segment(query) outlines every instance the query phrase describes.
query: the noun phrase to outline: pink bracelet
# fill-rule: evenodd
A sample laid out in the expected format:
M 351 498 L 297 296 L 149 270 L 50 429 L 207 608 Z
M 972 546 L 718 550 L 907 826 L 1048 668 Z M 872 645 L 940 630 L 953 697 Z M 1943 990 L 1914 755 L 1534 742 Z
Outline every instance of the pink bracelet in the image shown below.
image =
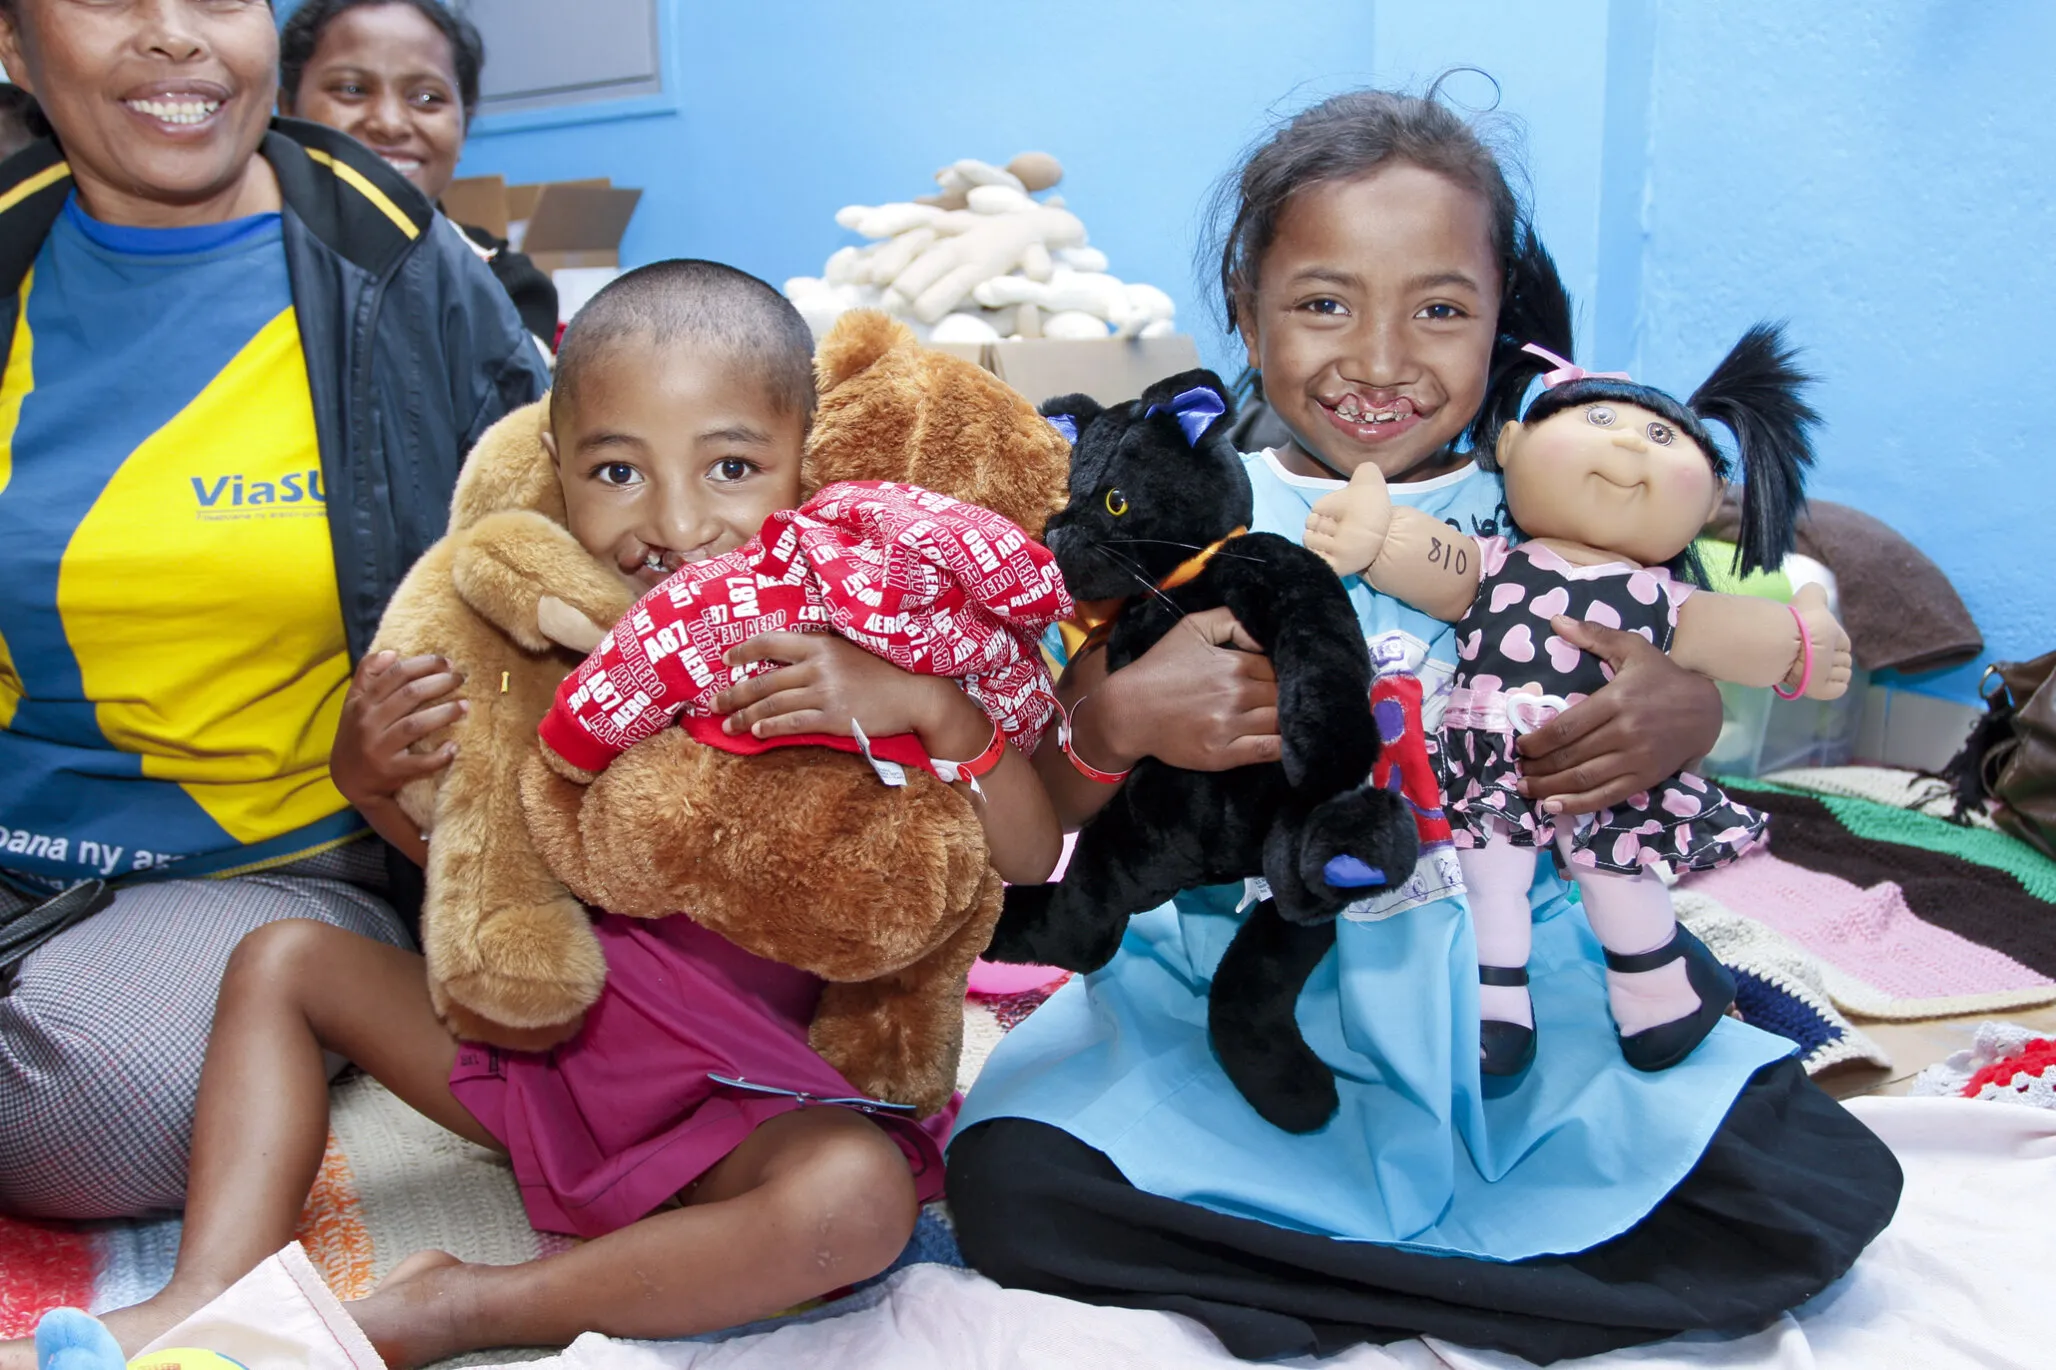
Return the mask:
M 1800 611 L 1795 607 L 1788 605 L 1798 626 L 1802 658 L 1802 672 L 1797 686 L 1789 692 L 1779 683 L 1772 686 L 1775 695 L 1781 699 L 1795 700 L 1803 696 L 1810 685 L 1814 668 L 1814 655 L 1806 623 Z
M 1116 772 L 1102 771 L 1084 760 L 1074 749 L 1072 718 L 1085 701 L 1082 697 L 1069 711 L 1058 701 L 1058 742 L 1061 751 L 1080 774 L 1097 783 L 1108 785 L 1118 785 L 1128 777 L 1133 768 Z

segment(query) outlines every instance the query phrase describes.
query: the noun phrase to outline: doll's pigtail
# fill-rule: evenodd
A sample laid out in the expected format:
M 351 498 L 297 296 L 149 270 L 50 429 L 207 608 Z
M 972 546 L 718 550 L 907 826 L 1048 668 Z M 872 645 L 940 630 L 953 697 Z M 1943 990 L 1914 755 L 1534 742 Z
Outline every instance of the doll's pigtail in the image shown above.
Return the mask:
M 1551 365 L 1522 348 L 1534 342 L 1568 359 L 1573 353 L 1572 305 L 1554 263 L 1531 226 L 1520 224 L 1510 259 L 1483 403 L 1467 434 L 1474 459 L 1486 469 L 1497 469 L 1492 456 L 1501 427 L 1518 416 L 1529 384 Z
M 1817 378 L 1795 366 L 1796 351 L 1785 344 L 1781 325 L 1762 323 L 1751 328 L 1687 402 L 1687 408 L 1703 419 L 1721 422 L 1735 434 L 1743 484 L 1738 569 L 1742 574 L 1779 567 L 1793 546 L 1797 521 L 1805 506 L 1804 481 L 1814 458 L 1810 432 L 1821 417 L 1802 394 Z

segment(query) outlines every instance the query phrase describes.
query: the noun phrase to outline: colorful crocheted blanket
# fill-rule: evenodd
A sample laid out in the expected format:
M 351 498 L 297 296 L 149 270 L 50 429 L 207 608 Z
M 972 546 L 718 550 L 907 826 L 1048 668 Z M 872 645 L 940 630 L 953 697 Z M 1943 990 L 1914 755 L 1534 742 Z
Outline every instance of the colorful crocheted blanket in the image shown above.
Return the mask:
M 2016 1010 L 2056 1002 L 2056 863 L 1986 823 L 1959 826 L 1946 820 L 1940 787 L 1904 772 L 1839 767 L 1831 771 L 1787 772 L 1763 782 L 1724 781 L 1748 803 L 1772 814 L 1769 848 L 1716 871 L 1685 877 L 1677 890 L 1710 899 L 1775 931 L 1820 962 L 1822 987 L 1836 1006 L 1862 1017 L 1905 1020 Z
M 1986 1022 L 1977 1027 L 1971 1047 L 1921 1071 L 1908 1092 L 1912 1097 L 1961 1097 L 2056 1109 L 2056 1042 L 2035 1029 L 2014 1024 Z

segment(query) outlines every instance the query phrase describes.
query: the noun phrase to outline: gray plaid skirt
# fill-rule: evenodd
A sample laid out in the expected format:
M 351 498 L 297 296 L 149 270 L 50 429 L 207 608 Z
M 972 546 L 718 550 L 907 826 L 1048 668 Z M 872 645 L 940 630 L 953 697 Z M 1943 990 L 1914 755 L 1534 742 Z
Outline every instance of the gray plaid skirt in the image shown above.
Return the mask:
M 272 871 L 218 880 L 173 880 L 121 888 L 111 906 L 53 939 L 30 956 L 0 1003 L 0 1211 L 22 1216 L 76 1220 L 127 1217 L 179 1209 L 184 1199 L 195 1098 L 219 985 L 230 955 L 243 936 L 265 923 L 309 917 L 399 946 L 412 945 L 402 922 L 384 898 L 383 844 L 368 838 Z M 0 913 L 19 908 L 25 900 L 0 886 Z

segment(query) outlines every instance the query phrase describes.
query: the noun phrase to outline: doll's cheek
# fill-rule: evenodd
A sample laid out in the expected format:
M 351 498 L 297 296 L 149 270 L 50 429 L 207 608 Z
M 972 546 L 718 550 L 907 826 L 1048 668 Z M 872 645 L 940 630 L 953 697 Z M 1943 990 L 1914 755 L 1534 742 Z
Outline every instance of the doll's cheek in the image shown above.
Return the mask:
M 1680 511 L 1703 517 L 1710 515 L 1719 502 L 1722 484 L 1709 467 L 1701 462 L 1694 463 L 1678 462 L 1673 465 L 1669 478 L 1665 483 L 1667 495 Z

